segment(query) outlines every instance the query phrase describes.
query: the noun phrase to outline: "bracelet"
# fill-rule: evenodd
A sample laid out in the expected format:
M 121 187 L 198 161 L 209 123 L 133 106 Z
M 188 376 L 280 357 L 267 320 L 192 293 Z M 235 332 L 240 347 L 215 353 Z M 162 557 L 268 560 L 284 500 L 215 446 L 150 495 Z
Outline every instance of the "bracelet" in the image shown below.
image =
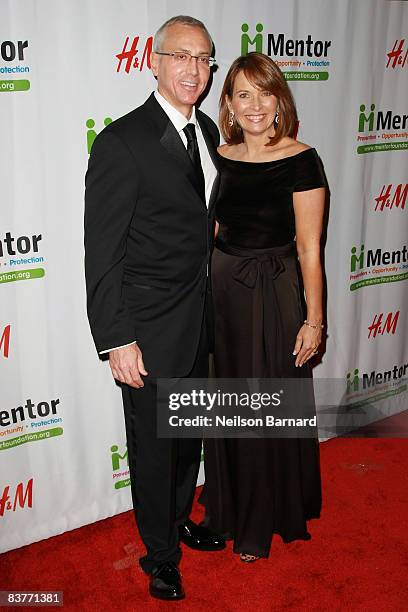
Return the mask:
M 316 329 L 321 328 L 319 329 L 323 329 L 324 327 L 324 325 L 320 323 L 315 325 L 314 325 L 310 323 L 306 320 L 304 320 L 304 324 L 305 324 L 311 328 Z

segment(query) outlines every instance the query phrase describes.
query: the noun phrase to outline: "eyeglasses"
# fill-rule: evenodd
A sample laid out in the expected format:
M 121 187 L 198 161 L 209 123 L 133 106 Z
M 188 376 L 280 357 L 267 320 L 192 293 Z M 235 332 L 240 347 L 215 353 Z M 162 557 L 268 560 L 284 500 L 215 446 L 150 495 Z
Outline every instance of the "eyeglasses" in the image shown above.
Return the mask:
M 215 58 L 207 56 L 195 56 L 187 52 L 158 52 L 154 52 L 158 55 L 169 56 L 173 57 L 175 61 L 179 64 L 186 64 L 193 58 L 197 60 L 197 63 L 206 67 L 212 67 L 215 62 Z

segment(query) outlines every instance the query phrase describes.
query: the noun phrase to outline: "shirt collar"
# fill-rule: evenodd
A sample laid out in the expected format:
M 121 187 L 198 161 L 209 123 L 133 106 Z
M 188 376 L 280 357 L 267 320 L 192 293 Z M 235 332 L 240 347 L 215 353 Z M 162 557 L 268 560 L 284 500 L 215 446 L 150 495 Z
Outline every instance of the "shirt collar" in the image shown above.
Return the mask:
M 157 101 L 163 109 L 178 132 L 181 132 L 189 122 L 195 125 L 196 129 L 200 129 L 199 125 L 197 121 L 196 116 L 195 108 L 193 105 L 192 113 L 190 119 L 188 119 L 168 102 L 160 93 L 157 89 L 154 94 Z

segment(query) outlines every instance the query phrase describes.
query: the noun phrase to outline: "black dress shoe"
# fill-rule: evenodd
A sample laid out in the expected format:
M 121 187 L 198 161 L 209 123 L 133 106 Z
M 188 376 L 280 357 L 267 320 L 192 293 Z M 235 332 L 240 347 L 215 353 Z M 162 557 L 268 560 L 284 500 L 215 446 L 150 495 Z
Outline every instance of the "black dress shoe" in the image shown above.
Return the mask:
M 179 600 L 185 598 L 185 593 L 182 584 L 181 575 L 177 566 L 174 562 L 169 561 L 159 565 L 150 575 L 150 580 L 149 591 L 151 596 L 158 599 L 171 600 Z
M 189 518 L 184 524 L 179 526 L 179 533 L 180 541 L 191 548 L 196 550 L 209 551 L 217 551 L 225 548 L 225 540 L 220 536 L 211 531 L 207 528 L 201 525 L 197 525 L 192 521 Z

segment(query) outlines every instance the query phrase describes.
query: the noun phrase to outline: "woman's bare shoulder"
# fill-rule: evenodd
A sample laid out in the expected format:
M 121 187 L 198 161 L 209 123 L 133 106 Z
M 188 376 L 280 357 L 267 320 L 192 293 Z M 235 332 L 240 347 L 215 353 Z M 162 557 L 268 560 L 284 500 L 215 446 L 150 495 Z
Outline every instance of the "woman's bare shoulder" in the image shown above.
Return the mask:
M 283 148 L 285 148 L 287 153 L 291 155 L 296 155 L 313 147 L 305 143 L 301 142 L 287 136 L 282 142 Z
M 224 145 L 220 145 L 217 149 L 217 152 L 222 156 L 228 159 L 234 160 L 235 159 L 239 159 L 242 154 L 240 151 L 240 145 L 234 145 L 222 144 Z
M 225 144 L 220 144 L 222 145 L 218 146 L 217 151 L 220 155 L 225 155 L 225 153 L 230 147 L 229 145 Z

